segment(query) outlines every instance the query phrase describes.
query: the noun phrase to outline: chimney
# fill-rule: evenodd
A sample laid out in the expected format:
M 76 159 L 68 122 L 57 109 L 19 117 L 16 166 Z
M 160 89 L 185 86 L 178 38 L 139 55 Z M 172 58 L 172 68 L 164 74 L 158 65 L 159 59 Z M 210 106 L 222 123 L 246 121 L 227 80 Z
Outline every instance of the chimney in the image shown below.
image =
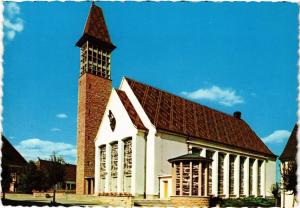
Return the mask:
M 236 118 L 241 119 L 241 112 L 239 111 L 237 111 L 233 113 L 233 116 Z

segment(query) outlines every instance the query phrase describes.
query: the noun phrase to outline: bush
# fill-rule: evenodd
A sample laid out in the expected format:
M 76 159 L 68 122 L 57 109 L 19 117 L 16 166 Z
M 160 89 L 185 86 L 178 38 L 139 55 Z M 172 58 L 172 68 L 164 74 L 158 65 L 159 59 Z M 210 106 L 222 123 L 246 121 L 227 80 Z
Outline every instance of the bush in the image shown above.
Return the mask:
M 246 198 L 223 199 L 221 205 L 221 206 L 228 207 L 248 207 L 252 206 L 269 207 L 273 207 L 275 204 L 275 199 L 273 198 L 252 197 L 244 197 Z

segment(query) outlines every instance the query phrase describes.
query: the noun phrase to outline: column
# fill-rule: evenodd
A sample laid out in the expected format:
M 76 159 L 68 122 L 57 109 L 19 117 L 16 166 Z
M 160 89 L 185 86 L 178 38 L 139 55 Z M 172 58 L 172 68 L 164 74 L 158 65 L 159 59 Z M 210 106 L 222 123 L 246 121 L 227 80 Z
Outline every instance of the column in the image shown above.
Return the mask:
M 181 161 L 180 164 L 180 196 L 182 196 L 182 188 L 183 174 L 183 165 Z
M 266 195 L 266 160 L 263 160 L 263 161 L 261 169 L 261 178 L 262 176 L 261 181 L 261 192 L 263 197 L 267 196 Z
M 244 165 L 244 184 L 245 190 L 244 192 L 245 196 L 249 196 L 249 157 L 246 157 Z
M 193 177 L 192 169 L 193 167 L 192 166 L 192 162 L 190 162 L 189 166 L 190 164 L 190 174 L 189 175 L 190 179 L 189 183 L 190 181 L 189 188 L 189 194 L 191 197 L 192 193 L 192 189 L 193 179 L 192 181 Z
M 240 155 L 237 155 L 235 159 L 234 166 L 234 194 L 235 194 L 237 198 L 239 198 L 240 188 Z
M 106 146 L 106 173 L 107 173 L 105 177 L 105 186 L 104 188 L 105 192 L 110 192 L 111 178 L 111 146 L 112 145 L 108 144 Z
M 209 166 L 208 163 L 205 163 L 205 179 L 204 192 L 204 196 L 208 196 L 208 179 L 209 175 L 208 174 L 208 170 Z
M 258 161 L 256 158 L 253 164 L 253 192 L 254 196 L 256 196 L 257 198 L 258 194 Z
M 199 162 L 199 167 L 198 171 L 199 169 L 198 174 L 198 196 L 202 196 L 202 162 Z
M 118 164 L 117 181 L 117 192 L 123 192 L 123 187 L 124 171 L 124 142 L 122 141 L 118 141 Z
M 229 162 L 230 154 L 226 153 L 228 154 L 225 154 L 224 161 L 224 185 L 223 183 L 224 187 L 224 194 L 226 198 L 229 198 L 229 172 L 230 166 Z
M 218 156 L 219 152 L 217 151 L 216 150 L 213 156 L 212 169 L 212 194 L 216 196 L 218 196 Z

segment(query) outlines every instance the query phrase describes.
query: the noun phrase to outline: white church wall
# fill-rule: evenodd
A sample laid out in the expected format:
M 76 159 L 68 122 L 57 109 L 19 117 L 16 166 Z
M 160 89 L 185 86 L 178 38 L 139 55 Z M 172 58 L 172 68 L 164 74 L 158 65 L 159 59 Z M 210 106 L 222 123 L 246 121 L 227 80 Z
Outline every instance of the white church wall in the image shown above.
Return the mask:
M 271 160 L 267 160 L 269 161 L 266 161 L 266 196 L 272 196 L 271 189 L 272 184 L 275 184 L 276 180 L 276 161 Z
M 122 143 L 122 139 L 129 137 L 134 138 L 138 131 L 132 122 L 124 107 L 115 90 L 113 89 L 105 112 L 96 137 L 95 142 L 96 151 L 95 158 L 95 174 L 95 194 L 98 194 L 100 191 L 100 182 L 98 173 L 100 169 L 100 159 L 98 151 L 99 146 L 106 144 L 106 168 L 107 172 L 105 182 L 105 191 L 109 193 L 112 180 L 110 180 L 110 155 L 111 157 L 110 150 L 111 152 L 110 143 L 116 141 L 119 141 L 118 148 Z M 116 123 L 114 131 L 111 130 L 109 118 L 108 117 L 109 111 L 110 109 L 116 120 Z M 122 156 L 119 151 L 118 158 L 118 172 L 122 171 Z M 121 188 L 122 179 L 117 179 L 116 184 L 117 182 L 117 191 L 120 191 L 122 187 Z M 123 174 L 118 173 L 118 177 Z

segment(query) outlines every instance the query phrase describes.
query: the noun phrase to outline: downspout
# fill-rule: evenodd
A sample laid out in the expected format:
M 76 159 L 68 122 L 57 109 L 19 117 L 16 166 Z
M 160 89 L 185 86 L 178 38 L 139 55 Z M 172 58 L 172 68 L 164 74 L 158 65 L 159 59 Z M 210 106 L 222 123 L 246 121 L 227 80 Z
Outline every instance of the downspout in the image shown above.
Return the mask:
M 146 199 L 146 179 L 147 163 L 147 138 L 148 132 L 145 132 L 144 135 L 145 143 L 144 150 L 145 154 L 144 159 L 144 199 Z

